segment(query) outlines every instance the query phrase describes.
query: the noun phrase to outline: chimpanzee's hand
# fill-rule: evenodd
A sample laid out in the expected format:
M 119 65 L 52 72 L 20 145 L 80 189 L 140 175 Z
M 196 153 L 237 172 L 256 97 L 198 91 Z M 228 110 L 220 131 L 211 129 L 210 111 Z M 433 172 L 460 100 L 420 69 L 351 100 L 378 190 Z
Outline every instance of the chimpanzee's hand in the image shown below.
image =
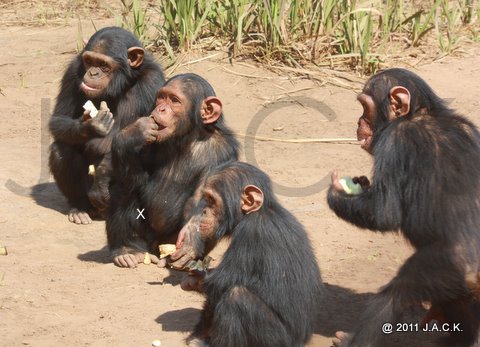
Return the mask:
M 352 179 L 353 183 L 359 183 L 363 190 L 366 190 L 369 186 L 370 188 L 370 183 L 369 179 L 365 176 L 361 176 L 357 177 L 353 177 Z
M 204 280 L 206 273 L 207 272 L 197 272 L 193 273 L 193 272 L 188 274 L 188 276 L 184 277 L 181 283 L 181 289 L 185 291 L 196 291 L 201 293 L 204 291 L 203 288 Z
M 146 144 L 149 144 L 154 143 L 159 133 L 158 128 L 159 128 L 152 117 L 141 117 L 132 125 L 136 128 L 136 132 L 141 134 L 142 137 Z
M 184 245 L 179 249 L 177 249 L 177 251 L 170 255 L 168 262 L 168 263 L 172 268 L 180 270 L 184 268 L 188 263 L 196 258 L 196 255 L 192 247 L 188 245 Z
M 102 101 L 97 116 L 93 118 L 90 117 L 90 110 L 85 111 L 82 118 L 83 122 L 83 126 L 88 130 L 88 132 L 94 136 L 100 136 L 104 137 L 110 132 L 114 124 L 114 120 L 113 116 L 108 107 L 105 101 Z
M 337 171 L 333 171 L 331 175 L 331 179 L 332 185 L 336 191 L 340 192 L 344 192 L 344 190 L 340 182 L 339 176 Z
M 331 177 L 332 185 L 337 192 L 341 192 L 346 193 L 344 188 L 340 182 L 340 179 L 337 171 L 333 171 L 331 175 Z M 364 191 L 370 187 L 370 183 L 368 178 L 365 176 L 358 176 L 351 179 L 351 180 L 354 184 L 358 184 L 360 185 L 362 189 L 360 192 L 363 190 Z M 360 193 L 356 193 L 352 192 L 348 192 L 349 195 L 356 195 Z
M 105 211 L 109 205 L 110 199 L 110 195 L 108 187 L 108 181 L 106 185 L 96 181 L 94 183 L 88 192 L 88 197 L 92 205 L 96 208 L 101 212 Z
M 177 238 L 176 245 L 176 251 L 169 256 L 168 263 L 172 268 L 179 269 L 184 269 L 187 264 L 191 261 L 199 258 L 202 256 L 195 251 L 194 245 L 199 243 L 199 240 L 194 240 L 200 235 L 198 230 L 200 221 L 201 219 L 197 217 L 192 217 L 187 223 L 180 231 Z

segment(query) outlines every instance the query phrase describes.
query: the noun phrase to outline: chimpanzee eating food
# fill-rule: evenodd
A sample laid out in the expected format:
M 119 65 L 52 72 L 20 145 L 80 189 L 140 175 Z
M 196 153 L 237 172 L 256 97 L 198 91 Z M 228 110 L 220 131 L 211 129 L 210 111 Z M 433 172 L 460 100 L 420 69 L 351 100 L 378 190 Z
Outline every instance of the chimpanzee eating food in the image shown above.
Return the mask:
M 479 284 L 480 234 L 480 133 L 471 122 L 448 107 L 418 75 L 403 69 L 388 69 L 370 78 L 357 98 L 363 107 L 363 113 L 358 122 L 357 135 L 364 149 L 373 155 L 374 164 L 371 184 L 365 176 L 352 179 L 362 185 L 362 193 L 349 195 L 345 192 L 336 172 L 332 173 L 332 184 L 328 193 L 328 205 L 341 218 L 359 227 L 381 232 L 400 231 L 416 251 L 400 268 L 396 277 L 384 286 L 369 305 L 353 334 L 338 333 L 334 342 L 336 346 L 380 347 L 387 346 L 381 324 L 401 322 L 403 312 L 427 302 L 432 306 L 423 322 L 433 319 L 449 325 L 450 333 L 446 346 L 477 346 L 480 320 Z
M 158 245 L 176 237 L 183 224 L 184 210 L 187 202 L 192 196 L 203 174 L 210 169 L 222 163 L 237 160 L 239 145 L 232 132 L 225 124 L 221 102 L 208 82 L 196 74 L 189 73 L 175 76 L 169 79 L 158 92 L 154 109 L 149 117 L 142 117 L 123 129 L 115 136 L 112 147 L 113 177 L 111 204 L 106 221 L 107 240 L 116 266 L 133 268 L 144 259 L 144 252 L 158 253 Z M 153 256 L 152 261 L 158 263 L 158 258 Z
M 311 336 L 322 291 L 321 277 L 310 242 L 304 229 L 294 216 L 281 206 L 273 193 L 269 176 L 247 163 L 234 162 L 222 165 L 208 173 L 195 193 L 192 208 L 187 213 L 190 218 L 180 232 L 177 242 L 178 251 L 171 255 L 171 265 L 176 268 L 182 268 L 192 260 L 203 258 L 212 250 L 219 240 L 229 237 L 231 242 L 220 264 L 203 278 L 192 281 L 192 275 L 181 285 L 183 289 L 205 291 L 206 299 L 200 320 L 188 341 L 190 347 L 210 346 L 215 347 L 304 347 Z
M 79 224 L 91 224 L 91 216 L 105 211 L 109 203 L 109 189 L 111 170 L 110 149 L 113 136 L 121 129 L 141 116 L 146 116 L 151 112 L 157 91 L 165 82 L 161 68 L 144 49 L 138 39 L 128 31 L 117 27 L 108 27 L 98 31 L 91 37 L 83 51 L 74 58 L 64 74 L 56 105 L 49 125 L 54 141 L 51 146 L 49 163 L 50 169 L 59 188 L 66 197 L 71 208 L 68 214 L 69 221 Z M 91 111 L 85 111 L 83 107 L 89 99 L 100 110 L 94 118 Z

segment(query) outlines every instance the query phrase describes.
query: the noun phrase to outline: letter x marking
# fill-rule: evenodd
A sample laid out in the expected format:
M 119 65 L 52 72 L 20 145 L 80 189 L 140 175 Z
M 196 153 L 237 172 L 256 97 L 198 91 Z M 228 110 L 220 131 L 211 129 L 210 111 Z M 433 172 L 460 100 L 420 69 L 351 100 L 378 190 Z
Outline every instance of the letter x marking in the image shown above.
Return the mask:
M 137 209 L 138 214 L 136 218 L 138 221 L 139 217 L 142 217 L 143 220 L 145 220 L 145 218 L 143 214 L 143 213 L 145 209 L 144 207 L 141 211 L 137 208 L 136 211 Z

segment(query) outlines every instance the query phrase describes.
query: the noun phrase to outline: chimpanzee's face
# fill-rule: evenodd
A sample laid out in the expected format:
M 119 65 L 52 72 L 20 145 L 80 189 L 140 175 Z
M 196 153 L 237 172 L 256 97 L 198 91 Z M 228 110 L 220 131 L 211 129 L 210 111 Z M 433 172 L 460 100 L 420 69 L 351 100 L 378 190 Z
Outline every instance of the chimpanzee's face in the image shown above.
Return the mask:
M 183 268 L 190 260 L 202 258 L 208 254 L 217 243 L 216 232 L 219 227 L 224 221 L 224 206 L 223 201 L 220 195 L 206 184 L 198 188 L 193 196 L 188 202 L 185 209 L 185 218 L 187 222 L 180 230 L 176 244 L 177 251 L 171 255 L 172 262 L 171 265 L 176 268 Z
M 373 126 L 375 119 L 376 108 L 374 101 L 372 97 L 366 94 L 362 93 L 357 96 L 357 99 L 361 104 L 363 108 L 363 112 L 362 116 L 358 119 L 357 138 L 361 143 L 361 148 L 365 150 L 371 154 L 372 150 L 371 145 L 373 133 Z
M 95 99 L 104 95 L 118 67 L 118 63 L 112 58 L 104 54 L 92 51 L 85 51 L 82 55 L 82 59 L 85 70 L 86 71 L 80 86 L 81 91 L 90 99 Z
M 157 142 L 162 142 L 169 139 L 174 136 L 178 137 L 184 135 L 189 131 L 191 122 L 188 114 L 195 111 L 191 109 L 191 104 L 187 96 L 182 89 L 182 84 L 181 80 L 174 80 L 167 84 L 158 91 L 156 101 L 156 106 L 151 115 L 159 128 L 159 134 L 157 138 Z
M 223 222 L 225 214 L 223 200 L 221 196 L 208 183 L 198 188 L 193 197 L 187 205 L 185 216 L 188 221 L 185 229 L 189 232 L 196 232 L 205 243 L 210 243 L 215 242 L 215 235 L 219 225 Z

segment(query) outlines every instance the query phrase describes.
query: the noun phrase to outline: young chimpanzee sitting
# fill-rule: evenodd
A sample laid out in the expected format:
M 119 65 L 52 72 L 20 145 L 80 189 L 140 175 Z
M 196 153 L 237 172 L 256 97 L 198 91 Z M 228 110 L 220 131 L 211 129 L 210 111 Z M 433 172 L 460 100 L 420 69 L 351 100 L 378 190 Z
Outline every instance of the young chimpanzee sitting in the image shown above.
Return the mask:
M 338 216 L 360 227 L 380 231 L 400 231 L 416 250 L 399 270 L 397 275 L 381 290 L 368 307 L 357 328 L 352 334 L 337 333 L 336 346 L 378 347 L 389 346 L 382 331 L 382 324 L 401 322 L 405 311 L 428 301 L 432 307 L 423 322 L 428 322 L 432 319 L 445 323 L 451 334 L 446 346 L 477 346 L 480 321 L 480 304 L 478 295 L 480 256 L 480 134 L 472 123 L 447 107 L 444 103 L 420 77 L 404 69 L 390 69 L 377 74 L 368 81 L 358 99 L 365 110 L 359 120 L 357 134 L 363 148 L 373 155 L 374 163 L 372 183 L 364 176 L 353 179 L 362 185 L 363 191 L 357 195 L 348 195 L 335 172 L 332 176 L 333 183 L 328 194 L 328 204 Z
M 108 27 L 100 30 L 91 37 L 84 50 L 73 59 L 64 74 L 56 105 L 49 125 L 54 141 L 51 146 L 49 162 L 51 171 L 58 186 L 67 199 L 70 206 L 68 217 L 70 221 L 79 224 L 91 224 L 91 215 L 98 215 L 98 211 L 104 211 L 109 203 L 109 189 L 111 170 L 110 149 L 113 136 L 121 129 L 134 121 L 139 117 L 148 115 L 152 108 L 158 88 L 165 83 L 161 68 L 154 60 L 152 56 L 146 53 L 140 42 L 132 33 L 117 27 Z M 88 99 L 100 110 L 94 118 L 90 111 L 82 109 Z M 90 166 L 96 167 L 95 172 L 91 171 L 92 176 L 88 175 Z
M 145 250 L 158 255 L 158 245 L 176 237 L 184 222 L 183 215 L 186 202 L 193 194 L 203 174 L 208 170 L 218 165 L 238 158 L 238 143 L 233 134 L 224 122 L 221 102 L 208 82 L 198 75 L 189 73 L 172 77 L 157 93 L 156 105 L 150 116 L 140 118 L 117 134 L 112 144 L 112 156 L 114 172 L 111 194 L 111 206 L 108 213 L 106 227 L 108 243 L 115 265 L 122 267 L 134 267 L 143 259 Z M 154 263 L 159 261 L 153 256 Z
M 322 287 L 320 273 L 308 238 L 301 224 L 285 209 L 281 206 L 273 194 L 270 180 L 266 174 L 249 164 L 235 162 L 222 165 L 209 173 L 196 191 L 191 206 L 187 209 L 190 219 L 180 232 L 177 242 L 177 251 L 171 255 L 172 267 L 183 268 L 189 261 L 206 256 L 221 238 L 230 237 L 231 242 L 220 264 L 203 278 L 197 278 L 198 283 L 189 276 L 181 288 L 203 290 L 207 296 L 201 318 L 188 342 L 190 347 L 304 347 L 311 336 Z

